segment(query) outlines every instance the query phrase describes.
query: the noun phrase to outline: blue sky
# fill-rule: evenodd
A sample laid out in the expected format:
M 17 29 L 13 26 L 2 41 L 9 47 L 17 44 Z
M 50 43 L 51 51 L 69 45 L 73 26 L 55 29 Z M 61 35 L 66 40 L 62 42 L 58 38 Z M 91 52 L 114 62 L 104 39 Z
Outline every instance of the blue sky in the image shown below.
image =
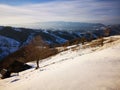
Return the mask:
M 84 22 L 90 22 L 94 23 L 94 22 L 98 23 L 113 24 L 120 23 L 120 11 L 119 13 L 120 7 L 120 0 L 0 0 L 0 25 L 15 24 L 21 24 L 32 23 L 50 21 L 61 21 Z
M 30 3 L 34 4 L 37 3 L 42 3 L 54 1 L 58 1 L 56 0 L 0 0 L 0 3 L 3 4 L 16 5 L 31 4 Z

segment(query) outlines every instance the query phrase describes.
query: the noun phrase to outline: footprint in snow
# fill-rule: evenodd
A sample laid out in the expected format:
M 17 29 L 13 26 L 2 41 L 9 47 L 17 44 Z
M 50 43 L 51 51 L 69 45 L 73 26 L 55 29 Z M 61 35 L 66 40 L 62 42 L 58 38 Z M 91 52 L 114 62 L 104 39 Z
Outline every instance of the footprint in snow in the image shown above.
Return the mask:
M 11 83 L 15 82 L 21 79 L 15 79 L 11 81 Z

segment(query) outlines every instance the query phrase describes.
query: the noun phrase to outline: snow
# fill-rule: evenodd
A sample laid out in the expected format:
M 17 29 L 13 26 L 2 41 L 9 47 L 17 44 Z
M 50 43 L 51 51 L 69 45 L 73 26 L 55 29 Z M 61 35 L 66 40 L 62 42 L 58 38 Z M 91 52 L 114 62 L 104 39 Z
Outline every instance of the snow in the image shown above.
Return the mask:
M 22 30 L 18 28 L 12 28 L 16 31 L 21 32 Z
M 15 77 L 13 74 L 13 77 L 2 80 L 0 80 L 0 90 L 120 90 L 120 54 L 119 56 L 120 50 L 120 40 L 117 41 L 109 45 L 109 48 L 107 44 L 102 47 L 98 47 L 100 48 L 96 51 L 92 50 L 97 48 L 92 48 L 80 49 L 76 51 L 74 51 L 71 49 L 70 49 L 67 51 L 62 52 L 55 56 L 48 58 L 43 61 L 41 61 L 40 66 L 41 68 L 37 70 L 35 70 L 35 68 L 30 69 L 19 73 L 19 76 L 16 75 Z M 31 62 L 27 64 L 29 64 L 35 67 L 35 62 Z
M 69 49 L 77 46 L 78 45 L 72 45 L 70 46 L 66 47 Z
M 26 41 L 24 42 L 22 46 L 27 45 L 31 40 L 32 42 L 33 36 L 34 38 L 35 33 L 31 33 L 28 37 Z
M 76 34 L 80 37 L 81 37 L 81 33 L 79 32 L 75 32 L 75 34 Z
M 48 34 L 49 32 L 47 30 L 43 30 L 43 32 Z
M 10 38 L 0 35 L 0 50 L 4 51 L 1 53 L 0 54 L 0 58 L 4 58 L 2 57 L 6 56 L 11 53 L 16 51 L 17 50 L 18 50 L 20 44 L 21 43 L 17 41 L 11 38 Z
M 18 47 L 20 43 L 17 41 L 13 39 L 0 35 L 0 46 L 4 46 L 6 44 L 10 44 L 10 46 L 13 46 Z
M 52 33 L 49 34 L 55 37 L 57 42 L 60 43 L 65 43 L 67 40 L 56 35 Z

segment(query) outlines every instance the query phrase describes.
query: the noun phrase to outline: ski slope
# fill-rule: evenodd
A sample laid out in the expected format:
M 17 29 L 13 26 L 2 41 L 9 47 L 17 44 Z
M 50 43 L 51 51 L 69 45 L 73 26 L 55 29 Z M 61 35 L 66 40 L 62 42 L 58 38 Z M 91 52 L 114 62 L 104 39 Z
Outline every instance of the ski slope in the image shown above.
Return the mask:
M 52 57 L 45 60 L 40 63 L 40 69 L 36 70 L 33 68 L 19 73 L 19 76 L 13 74 L 13 77 L 2 80 L 0 80 L 0 90 L 120 90 L 120 40 L 119 40 L 114 43 L 115 44 L 112 43 L 108 45 L 107 44 L 102 47 L 99 47 L 99 49 L 95 50 L 97 48 L 92 48 L 82 49 L 75 51 L 70 50 L 62 52 L 61 53 L 57 55 Z M 33 65 L 34 68 L 35 66 L 35 62 L 31 62 L 27 64 Z

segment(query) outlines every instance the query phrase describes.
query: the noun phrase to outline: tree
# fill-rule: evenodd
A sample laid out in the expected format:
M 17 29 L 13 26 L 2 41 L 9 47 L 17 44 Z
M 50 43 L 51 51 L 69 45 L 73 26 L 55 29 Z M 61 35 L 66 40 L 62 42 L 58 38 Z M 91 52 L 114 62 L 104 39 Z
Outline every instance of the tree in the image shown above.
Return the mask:
M 86 38 L 85 37 L 81 37 L 81 40 L 80 40 L 82 44 L 83 46 L 86 40 Z
M 88 32 L 88 37 L 89 35 L 88 42 L 91 42 L 93 40 L 93 36 L 92 33 Z
M 105 45 L 104 44 L 104 40 L 103 36 L 100 36 L 99 41 L 101 46 Z
M 30 52 L 32 52 L 32 55 L 30 54 L 35 61 L 36 59 L 36 66 L 37 64 L 36 69 L 40 68 L 39 67 L 39 61 L 53 55 L 57 54 L 58 51 L 54 48 L 49 48 L 48 44 L 46 44 L 40 36 L 36 36 L 31 42 L 30 46 L 28 47 L 29 49 L 28 50 L 31 48 Z M 29 54 L 29 51 L 28 52 Z
M 32 56 L 34 59 L 35 60 L 36 60 L 37 67 L 35 68 L 38 69 L 39 67 L 39 60 L 43 59 L 44 58 L 44 54 L 46 54 L 47 53 L 48 45 L 44 42 L 40 36 L 37 36 L 34 38 L 33 39 L 31 42 L 31 46 L 33 46 L 29 48 L 31 48 L 33 52 Z
M 111 35 L 110 34 L 110 28 L 106 28 L 104 31 L 104 35 L 107 36 Z
M 49 48 L 47 44 L 44 42 L 40 36 L 37 36 L 31 41 L 32 42 L 27 45 L 23 47 L 22 47 L 17 51 L 13 53 L 6 57 L 3 61 L 8 61 L 6 62 L 8 63 L 5 62 L 5 64 L 0 63 L 2 64 L 0 64 L 0 68 L 4 66 L 7 67 L 9 67 L 10 63 L 11 63 L 16 60 L 17 61 L 23 62 L 24 63 L 32 61 L 36 61 L 37 66 L 36 69 L 40 68 L 39 67 L 39 60 L 41 60 L 53 55 L 57 54 L 58 50 L 57 52 L 57 49 L 53 48 Z

